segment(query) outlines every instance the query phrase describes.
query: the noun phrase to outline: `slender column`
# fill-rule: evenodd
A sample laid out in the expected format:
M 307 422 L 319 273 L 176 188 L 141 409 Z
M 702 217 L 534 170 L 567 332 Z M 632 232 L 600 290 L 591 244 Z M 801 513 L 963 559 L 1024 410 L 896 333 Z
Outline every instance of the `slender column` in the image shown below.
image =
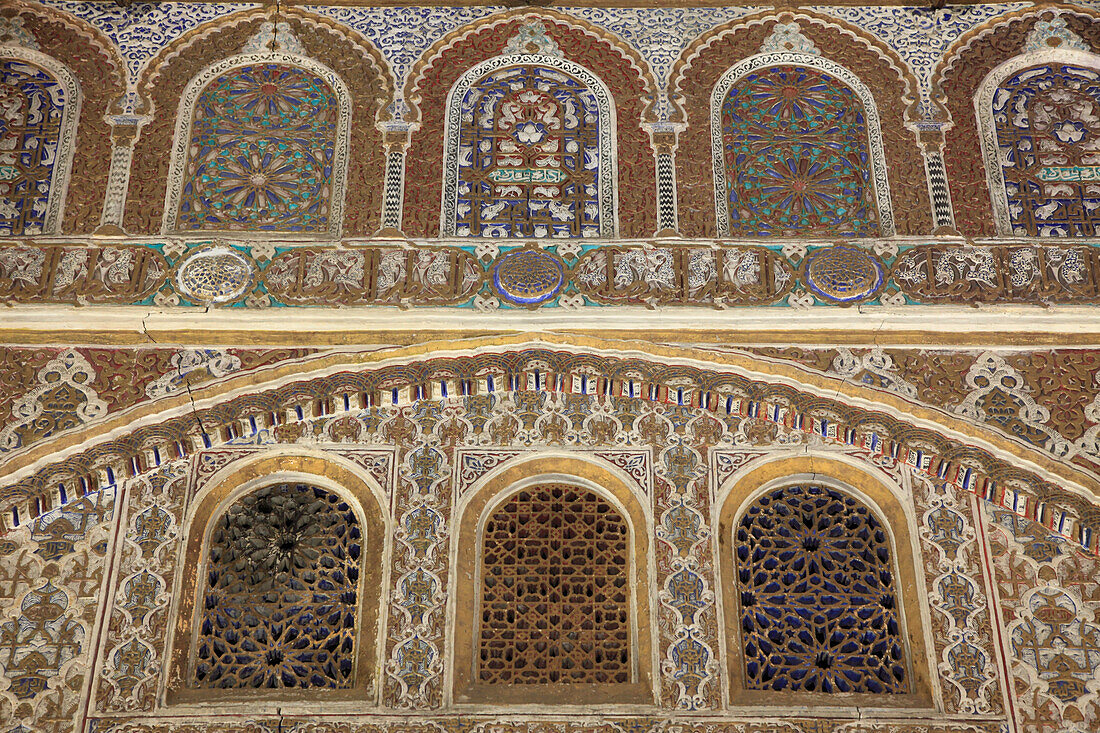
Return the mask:
M 411 127 L 405 122 L 390 122 L 384 128 L 385 168 L 383 184 L 383 194 L 380 235 L 400 235 L 402 226 L 405 173 L 405 158 L 410 139 Z
M 678 128 L 668 124 L 654 124 L 648 127 L 655 151 L 656 171 L 657 236 L 676 236 L 678 232 L 678 213 L 675 172 L 675 156 Z
M 943 130 L 939 123 L 933 123 L 920 129 L 918 133 L 918 139 L 922 148 L 930 199 L 932 205 L 934 229 L 937 233 L 956 232 L 956 227 L 953 209 L 942 150 L 944 142 Z
M 108 180 L 100 224 L 95 233 L 99 235 L 113 236 L 125 234 L 122 226 L 130 176 L 134 145 L 144 118 L 132 116 L 116 116 L 109 120 L 112 126 L 112 150 Z

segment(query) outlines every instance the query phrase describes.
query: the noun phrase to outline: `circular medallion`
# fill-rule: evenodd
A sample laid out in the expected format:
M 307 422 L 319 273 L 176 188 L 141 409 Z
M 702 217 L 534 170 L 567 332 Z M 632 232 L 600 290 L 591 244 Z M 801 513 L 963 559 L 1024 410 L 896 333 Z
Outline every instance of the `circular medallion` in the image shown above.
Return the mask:
M 253 266 L 246 256 L 228 247 L 212 247 L 195 252 L 179 265 L 176 274 L 177 287 L 182 295 L 192 301 L 204 303 L 224 303 L 233 301 L 241 297 L 250 286 L 253 276 Z
M 522 249 L 510 252 L 499 258 L 492 268 L 492 279 L 494 287 L 503 298 L 514 304 L 531 306 L 540 304 L 556 297 L 564 282 L 564 266 L 557 257 L 545 251 L 534 249 Z
M 846 303 L 870 298 L 884 283 L 884 268 L 877 259 L 862 249 L 852 246 L 836 246 L 819 250 L 808 257 L 805 271 L 807 284 L 814 294 L 833 302 Z

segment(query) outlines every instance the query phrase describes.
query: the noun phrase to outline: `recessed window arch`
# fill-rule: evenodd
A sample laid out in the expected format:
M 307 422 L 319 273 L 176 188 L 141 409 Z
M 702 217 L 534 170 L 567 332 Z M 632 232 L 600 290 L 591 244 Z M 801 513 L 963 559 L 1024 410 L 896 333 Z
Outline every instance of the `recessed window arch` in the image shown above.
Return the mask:
M 351 98 L 345 84 L 333 71 L 317 61 L 292 53 L 245 54 L 212 65 L 190 82 L 181 100 L 167 188 L 164 231 L 183 234 L 218 231 L 246 234 L 268 233 L 283 236 L 338 237 L 341 229 L 346 181 Z
M 454 584 L 454 702 L 551 703 L 567 699 L 575 704 L 653 702 L 649 604 L 651 577 L 648 534 L 643 507 L 628 484 L 609 470 L 583 460 L 565 458 L 524 461 L 507 468 L 482 485 L 460 509 L 461 523 L 454 577 L 474 580 Z M 569 468 L 584 468 L 583 472 L 571 473 Z
M 854 73 L 834 61 L 807 53 L 783 52 L 758 54 L 734 65 L 720 78 L 711 95 L 711 136 L 716 213 L 719 236 L 893 236 L 894 225 L 878 110 L 870 92 Z
M 470 69 L 452 87 L 447 101 L 441 231 L 443 237 L 557 238 L 610 238 L 616 236 L 615 109 L 611 94 L 597 76 L 579 64 L 549 54 L 520 54 L 492 58 Z
M 1092 237 L 1100 234 L 1100 56 L 1082 50 L 1046 48 L 1009 59 L 991 72 L 983 82 L 974 101 L 997 233 L 1003 236 L 1064 237 Z
M 16 46 L 0 46 L 0 108 L 5 109 L 5 123 L 0 138 L 0 235 L 29 235 L 57 233 L 60 228 L 81 103 L 80 90 L 74 75 L 63 65 L 41 52 Z
M 221 700 L 228 702 L 263 698 L 330 700 L 368 700 L 377 694 L 375 666 L 380 596 L 390 540 L 376 491 L 353 469 L 315 457 L 273 456 L 233 464 L 215 477 L 213 488 L 203 494 L 189 528 L 180 611 L 190 630 L 180 625 L 173 643 L 169 703 Z
M 748 703 L 921 706 L 931 705 L 927 649 L 910 528 L 912 521 L 897 497 L 877 476 L 844 462 L 817 456 L 775 460 L 736 475 L 720 505 L 718 547 L 732 703 Z

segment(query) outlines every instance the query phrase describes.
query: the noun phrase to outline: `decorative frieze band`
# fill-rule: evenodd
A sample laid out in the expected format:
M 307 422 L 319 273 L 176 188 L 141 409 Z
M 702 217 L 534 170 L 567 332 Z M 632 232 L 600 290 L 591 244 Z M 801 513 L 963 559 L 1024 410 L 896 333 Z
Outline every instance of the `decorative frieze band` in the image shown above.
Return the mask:
M 29 243 L 0 246 L 0 303 L 90 303 L 254 307 L 273 305 L 373 305 L 523 308 L 617 305 L 725 307 L 775 305 L 803 307 L 864 303 L 888 305 L 1025 303 L 1046 304 L 1100 304 L 1100 246 L 1095 244 L 983 243 L 939 242 L 898 246 L 892 242 L 807 246 L 657 241 L 582 245 L 576 242 L 508 247 L 484 243 L 417 244 L 406 242 L 293 246 L 267 242 L 170 242 L 145 244 Z
M 1059 489 L 971 446 L 959 444 L 881 413 L 852 408 L 833 401 L 733 375 L 685 367 L 676 368 L 670 380 L 668 365 L 652 369 L 645 361 L 606 359 L 585 355 L 574 359 L 561 351 L 526 349 L 515 353 L 487 354 L 485 358 L 436 359 L 425 363 L 382 368 L 360 373 L 343 372 L 328 378 L 251 395 L 203 411 L 134 430 L 132 434 L 67 458 L 0 490 L 0 530 L 10 528 L 49 509 L 199 451 L 222 444 L 248 442 L 263 434 L 279 434 L 280 426 L 350 414 L 368 416 L 380 409 L 404 408 L 433 400 L 457 406 L 475 396 L 540 391 L 605 399 L 638 400 L 707 411 L 727 420 L 756 420 L 812 435 L 828 444 L 855 447 L 872 456 L 887 457 L 944 484 L 978 496 L 1035 521 L 1076 542 L 1089 552 L 1100 555 L 1100 510 L 1086 503 L 1050 500 Z

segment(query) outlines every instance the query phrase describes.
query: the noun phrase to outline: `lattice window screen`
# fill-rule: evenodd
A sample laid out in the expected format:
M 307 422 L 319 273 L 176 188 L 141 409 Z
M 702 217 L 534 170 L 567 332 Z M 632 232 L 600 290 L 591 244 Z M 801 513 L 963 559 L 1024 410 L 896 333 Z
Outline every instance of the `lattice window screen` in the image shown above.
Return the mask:
M 482 563 L 478 671 L 478 681 L 491 684 L 630 683 L 629 578 L 628 525 L 608 501 L 591 492 L 567 485 L 545 484 L 516 493 L 495 510 L 485 525 Z
M 829 692 L 904 693 L 909 691 L 889 540 L 884 527 L 866 506 L 852 497 L 821 485 L 799 485 L 768 492 L 751 506 L 735 528 L 736 554 L 747 687 L 751 689 Z
M 354 511 L 336 495 L 316 487 L 299 484 L 276 484 L 246 495 L 233 504 L 214 526 L 210 542 L 193 684 L 201 688 L 349 688 L 353 682 L 353 661 L 360 558 L 364 538 Z

